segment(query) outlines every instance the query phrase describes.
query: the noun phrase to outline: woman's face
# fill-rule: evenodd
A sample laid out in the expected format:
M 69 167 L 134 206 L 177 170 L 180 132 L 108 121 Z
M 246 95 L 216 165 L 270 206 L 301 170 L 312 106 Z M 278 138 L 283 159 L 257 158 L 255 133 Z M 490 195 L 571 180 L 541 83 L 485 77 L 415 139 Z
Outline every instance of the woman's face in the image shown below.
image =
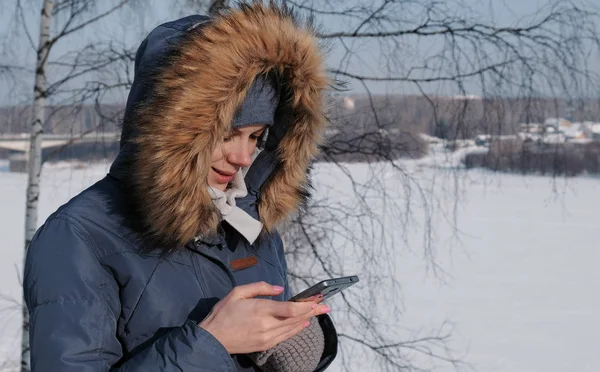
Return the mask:
M 208 184 L 213 187 L 221 190 L 225 190 L 240 168 L 249 166 L 252 161 L 252 156 L 255 150 L 258 140 L 265 130 L 266 125 L 258 124 L 239 128 L 235 128 L 230 135 L 225 138 L 221 143 L 216 146 L 212 153 L 211 166 L 208 175 Z

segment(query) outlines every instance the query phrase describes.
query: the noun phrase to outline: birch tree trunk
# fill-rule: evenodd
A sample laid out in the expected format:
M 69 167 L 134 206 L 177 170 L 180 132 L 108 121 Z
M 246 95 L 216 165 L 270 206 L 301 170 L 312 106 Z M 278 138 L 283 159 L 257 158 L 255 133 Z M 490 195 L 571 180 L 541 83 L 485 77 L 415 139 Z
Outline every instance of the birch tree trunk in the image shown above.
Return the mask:
M 46 66 L 51 46 L 50 29 L 54 4 L 54 0 L 44 0 L 41 14 L 39 48 L 38 46 L 35 75 L 33 113 L 34 117 L 31 129 L 30 146 L 28 156 L 28 179 L 26 199 L 25 244 L 25 258 L 29 246 L 37 227 L 38 204 L 40 189 L 40 178 L 42 162 L 42 146 L 43 124 L 45 120 L 46 94 Z M 29 315 L 25 303 L 23 303 L 23 315 L 21 365 L 21 372 L 31 372 L 29 338 Z

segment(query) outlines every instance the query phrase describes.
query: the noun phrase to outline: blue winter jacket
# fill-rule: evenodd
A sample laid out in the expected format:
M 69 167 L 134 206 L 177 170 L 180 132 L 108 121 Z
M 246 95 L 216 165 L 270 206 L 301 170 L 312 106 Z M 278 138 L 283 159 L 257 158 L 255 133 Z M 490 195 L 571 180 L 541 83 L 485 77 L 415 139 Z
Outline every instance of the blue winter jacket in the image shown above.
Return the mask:
M 303 25 L 284 9 L 254 4 L 211 19 L 196 15 L 161 25 L 151 32 L 141 45 L 135 59 L 135 78 L 125 113 L 120 152 L 107 176 L 69 201 L 49 217 L 33 238 L 27 253 L 24 281 L 25 300 L 30 314 L 31 363 L 33 371 L 258 371 L 246 355 L 230 355 L 217 339 L 197 325 L 234 286 L 260 281 L 285 287 L 285 292 L 274 300 L 286 300 L 291 296 L 283 247 L 275 226 L 296 210 L 306 197 L 307 168 L 316 154 L 318 142 L 324 129 L 323 92 L 328 82 L 313 31 Z M 263 222 L 265 230 L 253 245 L 220 219 L 207 191 L 206 177 L 213 145 L 229 131 L 230 123 L 250 84 L 259 73 L 274 76 L 281 85 L 281 103 L 265 146 L 245 176 L 249 195 L 237 201 L 239 206 Z M 337 336 L 330 318 L 325 315 L 318 317 L 327 342 L 318 369 L 324 370 L 337 353 Z M 250 262 L 240 266 L 235 262 Z

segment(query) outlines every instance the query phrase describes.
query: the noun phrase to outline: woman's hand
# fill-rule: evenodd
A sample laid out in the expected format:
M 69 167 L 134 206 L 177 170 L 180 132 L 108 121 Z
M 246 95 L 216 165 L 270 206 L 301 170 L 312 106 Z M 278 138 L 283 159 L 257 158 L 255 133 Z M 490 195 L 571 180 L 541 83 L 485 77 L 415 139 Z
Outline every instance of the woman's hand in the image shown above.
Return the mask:
M 256 296 L 270 296 L 282 294 L 283 288 L 269 285 L 263 281 L 236 287 L 224 298 L 215 305 L 211 312 L 199 325 L 214 336 L 227 350 L 231 354 L 244 354 L 254 352 L 264 351 L 287 339 L 292 337 L 309 325 L 309 318 L 321 314 L 329 312 L 329 307 L 311 302 L 285 302 L 262 299 L 255 299 Z

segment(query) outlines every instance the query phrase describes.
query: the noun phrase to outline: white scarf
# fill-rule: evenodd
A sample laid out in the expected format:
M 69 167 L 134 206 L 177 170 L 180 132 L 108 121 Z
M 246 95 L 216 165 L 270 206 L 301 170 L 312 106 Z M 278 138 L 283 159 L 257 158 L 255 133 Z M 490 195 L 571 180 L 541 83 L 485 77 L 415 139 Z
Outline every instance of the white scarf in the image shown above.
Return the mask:
M 225 191 L 209 186 L 209 190 L 213 203 L 219 210 L 224 221 L 226 221 L 242 235 L 247 239 L 250 244 L 253 244 L 262 230 L 263 224 L 255 219 L 243 210 L 236 206 L 236 198 L 244 197 L 248 194 L 243 172 L 238 171 L 235 176 L 229 188 Z

